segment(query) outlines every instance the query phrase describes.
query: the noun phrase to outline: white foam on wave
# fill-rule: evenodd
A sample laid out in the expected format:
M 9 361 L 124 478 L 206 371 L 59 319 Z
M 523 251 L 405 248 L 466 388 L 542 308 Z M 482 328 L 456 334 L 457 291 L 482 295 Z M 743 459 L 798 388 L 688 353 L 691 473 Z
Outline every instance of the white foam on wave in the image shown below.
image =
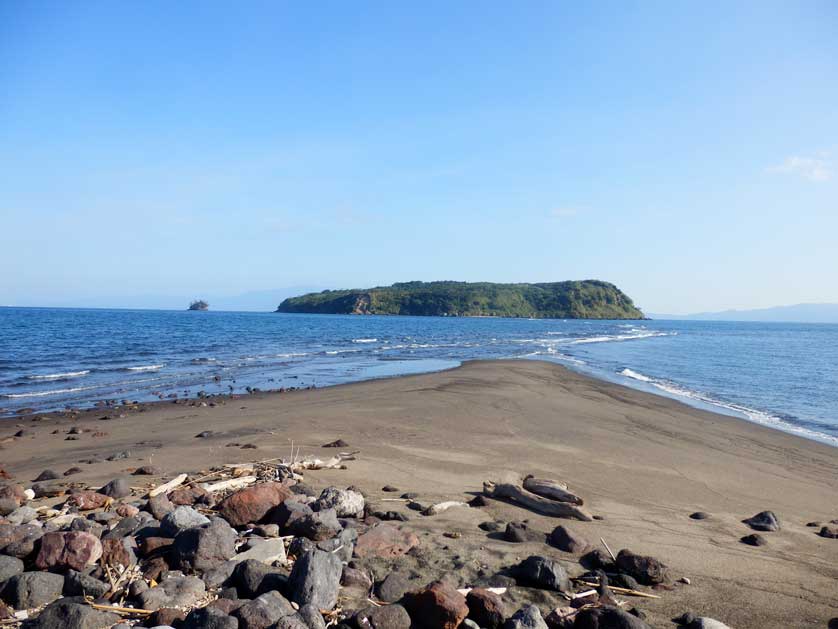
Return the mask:
M 356 339 L 352 339 L 353 344 L 354 343 L 371 343 L 378 342 L 378 338 L 360 338 Z
M 631 379 L 647 383 L 672 396 L 683 398 L 706 405 L 732 412 L 737 416 L 744 417 L 751 421 L 790 433 L 799 435 L 822 442 L 838 446 L 838 437 L 822 433 L 790 422 L 773 414 L 736 403 L 723 401 L 708 395 L 691 390 L 669 381 L 650 377 L 625 367 L 619 374 Z
M 101 387 L 93 386 L 86 387 L 78 387 L 44 391 L 14 394 L 1 394 L 0 397 L 11 399 L 41 397 L 82 391 L 95 389 Z
M 605 342 L 617 342 L 657 337 L 664 337 L 677 335 L 677 333 L 659 332 L 648 332 L 638 330 L 637 332 L 628 334 L 609 335 L 586 337 L 570 340 L 569 344 L 581 344 Z
M 89 374 L 91 370 L 82 370 L 80 371 L 70 372 L 54 374 L 34 375 L 27 376 L 27 379 L 32 380 L 41 380 L 45 381 L 65 379 L 80 377 Z
M 152 365 L 131 366 L 125 368 L 126 371 L 137 372 L 155 371 L 163 368 L 166 364 L 156 364 Z

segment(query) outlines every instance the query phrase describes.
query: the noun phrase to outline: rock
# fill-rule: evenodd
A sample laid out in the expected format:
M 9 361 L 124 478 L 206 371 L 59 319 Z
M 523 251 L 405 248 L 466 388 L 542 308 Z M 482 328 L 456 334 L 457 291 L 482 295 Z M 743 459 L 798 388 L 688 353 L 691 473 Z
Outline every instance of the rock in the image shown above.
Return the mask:
M 196 437 L 194 438 L 209 438 L 213 436 L 214 435 L 213 431 L 203 431 L 194 436 Z
M 134 517 L 140 512 L 138 508 L 132 505 L 128 504 L 121 504 L 114 511 L 123 518 Z
M 192 487 L 181 487 L 169 492 L 168 497 L 171 502 L 175 505 L 193 505 L 197 503 L 207 504 L 212 502 L 212 497 L 206 490 L 198 486 Z
M 386 603 L 393 603 L 401 599 L 404 594 L 411 589 L 412 584 L 404 574 L 397 572 L 392 572 L 376 585 L 375 592 L 378 599 Z
M 48 469 L 43 471 L 35 478 L 33 482 L 41 482 L 51 480 L 55 480 L 61 478 L 61 476 L 58 472 Z
M 286 616 L 279 619 L 275 624 L 272 629 L 308 629 L 308 625 L 304 621 L 298 613 Z
M 709 514 L 699 511 L 693 513 L 689 515 L 690 518 L 696 520 L 703 520 L 709 518 Z
M 42 483 L 34 483 L 31 488 L 31 489 L 34 494 L 35 498 L 54 497 L 63 496 L 66 492 L 65 487 L 61 484 L 50 482 L 46 482 Z
M 101 538 L 105 529 L 105 526 L 92 520 L 87 519 L 81 516 L 79 516 L 72 521 L 69 528 L 72 531 L 77 531 L 86 532 L 95 535 L 97 538 Z
M 221 610 L 215 607 L 206 607 L 193 610 L 180 625 L 178 629 L 238 629 L 239 623 L 237 619 Z
M 355 556 L 359 558 L 371 557 L 388 558 L 395 558 L 403 555 L 420 544 L 417 536 L 411 532 L 402 530 L 394 525 L 383 523 L 375 526 L 359 536 L 354 551 Z
M 111 613 L 97 610 L 86 604 L 69 599 L 54 601 L 42 610 L 34 621 L 27 624 L 27 629 L 53 629 L 57 628 L 68 629 L 108 629 L 121 620 L 118 615 Z
M 103 596 L 110 591 L 110 585 L 103 582 L 91 576 L 69 569 L 64 578 L 63 594 L 66 596 L 91 596 L 95 599 Z
M 28 506 L 21 506 L 6 516 L 6 521 L 11 524 L 18 525 L 29 523 L 38 519 L 38 512 L 34 509 Z
M 93 534 L 77 531 L 57 532 L 46 533 L 41 539 L 41 547 L 35 562 L 36 567 L 41 570 L 48 570 L 63 571 L 69 568 L 80 571 L 86 566 L 95 564 L 102 555 L 103 549 L 101 541 Z
M 72 493 L 68 498 L 66 503 L 73 507 L 77 507 L 80 511 L 100 509 L 112 502 L 112 498 L 103 494 L 89 490 Z
M 4 554 L 21 559 L 26 558 L 34 552 L 35 544 L 41 539 L 44 534 L 43 528 L 33 524 L 14 525 L 6 523 L 0 524 L 0 549 Z
M 333 554 L 318 550 L 314 550 L 305 554 L 295 562 L 289 580 L 289 589 L 291 601 L 301 605 L 310 604 L 320 609 L 331 609 L 336 605 L 342 570 L 342 564 L 339 558 Z
M 0 516 L 4 516 L 14 511 L 19 507 L 19 503 L 17 500 L 10 498 L 2 498 L 0 501 Z
M 308 512 L 297 517 L 289 521 L 288 525 L 285 529 L 285 533 L 301 536 L 314 541 L 321 541 L 333 538 L 341 531 L 341 526 L 337 519 L 336 513 L 334 509 L 325 509 L 317 512 L 313 512 L 308 508 Z
M 759 534 L 750 534 L 741 538 L 740 541 L 745 544 L 753 546 L 763 546 L 767 544 L 766 538 Z
M 138 597 L 139 604 L 143 609 L 154 610 L 164 607 L 187 607 L 193 605 L 206 594 L 206 588 L 204 583 L 200 578 L 193 576 L 171 576 L 157 585 L 142 592 Z
M 354 619 L 356 625 L 362 629 L 410 629 L 411 625 L 411 620 L 409 615 L 404 607 L 396 604 L 378 607 L 372 607 L 366 608 L 357 612 Z
M 541 614 L 540 610 L 534 605 L 529 605 L 514 613 L 503 625 L 504 629 L 549 629 Z
M 136 542 L 133 537 L 126 537 L 122 538 L 110 538 L 102 541 L 102 551 L 101 564 L 116 568 L 120 566 L 125 568 L 129 568 L 135 565 L 137 561 L 134 549 L 136 548 Z
M 343 448 L 350 447 L 348 443 L 342 439 L 338 439 L 334 441 L 323 445 L 322 448 Z
M 601 607 L 592 607 L 583 609 L 577 614 L 573 629 L 650 629 L 649 625 L 637 617 L 616 607 L 610 606 L 603 606 Z
M 834 618 L 833 618 L 828 621 L 828 629 L 838 629 L 838 617 Z
M 441 581 L 437 581 L 419 590 L 405 595 L 403 604 L 413 622 L 412 627 L 419 629 L 456 629 L 469 613 L 469 609 L 464 596 L 451 586 Z
M 823 525 L 818 534 L 824 538 L 834 539 L 838 539 L 838 526 L 834 525 Z
M 364 571 L 360 569 L 344 566 L 341 578 L 341 585 L 345 587 L 352 587 L 359 588 L 367 592 L 371 589 L 373 583 L 371 577 Z
M 64 576 L 46 572 L 25 572 L 14 576 L 8 580 L 2 592 L 3 599 L 16 609 L 29 609 L 50 603 L 61 596 L 64 584 Z
M 110 481 L 99 490 L 100 493 L 115 499 L 123 498 L 131 495 L 131 489 L 128 481 L 124 478 L 117 478 Z
M 717 620 L 707 617 L 692 617 L 689 623 L 685 623 L 686 629 L 730 629 L 727 625 Z
M 278 592 L 272 591 L 263 594 L 235 610 L 232 615 L 239 619 L 239 629 L 266 629 L 285 616 L 293 615 L 297 612 L 290 603 Z
M 504 534 L 504 539 L 509 542 L 518 543 L 539 541 L 544 541 L 544 535 L 537 531 L 531 530 L 526 523 L 516 522 L 511 522 L 507 524 Z
M 220 515 L 232 526 L 236 527 L 259 522 L 273 509 L 282 503 L 291 496 L 291 492 L 286 486 L 276 482 L 268 482 L 255 485 L 238 491 L 223 500 L 220 504 L 218 510 Z
M 162 475 L 163 471 L 159 468 L 155 466 L 151 465 L 146 465 L 138 468 L 133 471 L 133 475 L 143 475 L 158 476 Z
M 223 520 L 215 518 L 209 524 L 202 527 L 190 528 L 183 531 L 176 536 L 172 546 L 171 556 L 175 567 L 188 571 L 204 572 L 213 568 L 233 557 L 235 553 L 235 543 L 237 536 L 234 530 Z
M 500 596 L 486 589 L 480 588 L 473 588 L 466 596 L 466 600 L 469 611 L 468 618 L 474 621 L 481 627 L 485 629 L 495 629 L 499 627 L 503 624 L 506 614 L 503 603 Z
M 258 526 L 254 527 L 253 534 L 266 538 L 274 538 L 279 537 L 280 532 L 278 525 L 274 524 L 265 524 Z
M 24 569 L 24 562 L 15 557 L 4 555 L 0 555 L 0 584 L 1 584 L 9 579 L 13 576 L 23 573 Z
M 284 590 L 288 579 L 287 575 L 283 572 L 273 568 L 257 560 L 249 559 L 236 565 L 229 580 L 236 588 L 238 595 L 245 598 L 254 598 L 266 592 L 273 590 Z
M 65 477 L 81 473 L 83 471 L 81 467 L 73 466 L 64 471 L 63 474 Z
M 567 573 L 561 564 L 557 561 L 540 556 L 529 556 L 515 568 L 514 575 L 519 583 L 525 584 L 545 589 L 567 592 L 571 591 L 570 581 Z
M 644 585 L 653 585 L 663 583 L 669 580 L 668 567 L 657 559 L 649 556 L 636 555 L 626 548 L 618 552 L 616 564 L 620 571 L 628 574 L 633 577 L 640 583 Z
M 563 525 L 559 525 L 551 532 L 548 542 L 560 550 L 571 553 L 582 553 L 586 552 L 591 548 L 591 544 L 583 537 L 575 533 Z
M 770 511 L 763 511 L 743 521 L 746 524 L 755 530 L 772 532 L 780 530 L 780 524 L 778 519 L 774 513 Z
M 168 500 L 167 496 L 163 494 L 159 494 L 159 495 L 149 498 L 146 508 L 156 520 L 161 520 L 169 513 L 175 510 L 175 505 Z
M 326 629 L 326 624 L 320 611 L 312 605 L 304 605 L 298 610 L 298 615 L 304 624 L 304 629 Z
M 386 485 L 382 487 L 382 491 L 390 493 L 392 493 L 400 491 L 397 487 L 390 485 Z
M 324 489 L 312 508 L 316 511 L 327 509 L 334 509 L 336 513 L 337 517 L 360 517 L 363 513 L 365 505 L 365 500 L 363 496 L 360 492 L 349 489 L 340 489 L 336 487 L 328 487 Z
M 17 506 L 26 502 L 27 498 L 24 488 L 21 485 L 12 483 L 7 483 L 0 485 L 0 499 L 7 499 L 14 500 L 17 504 Z
M 210 519 L 200 513 L 193 508 L 188 506 L 179 506 L 164 516 L 161 521 L 161 530 L 163 534 L 170 537 L 174 537 L 179 533 L 188 529 L 205 525 L 209 523 Z
M 343 562 L 349 562 L 352 558 L 356 541 L 358 537 L 358 533 L 356 529 L 352 528 L 345 528 L 337 536 L 330 539 L 317 542 L 316 547 L 321 550 L 335 554 Z
M 257 560 L 266 564 L 277 563 L 283 564 L 287 561 L 284 542 L 282 539 L 276 538 L 268 540 L 254 540 L 250 542 L 250 548 L 233 556 L 233 561 L 239 562 L 246 560 Z
M 504 523 L 499 521 L 486 521 L 479 524 L 478 527 L 482 530 L 488 532 L 498 532 L 504 528 Z
M 130 457 L 131 455 L 130 451 L 119 451 L 107 457 L 106 461 L 114 461 L 126 459 Z

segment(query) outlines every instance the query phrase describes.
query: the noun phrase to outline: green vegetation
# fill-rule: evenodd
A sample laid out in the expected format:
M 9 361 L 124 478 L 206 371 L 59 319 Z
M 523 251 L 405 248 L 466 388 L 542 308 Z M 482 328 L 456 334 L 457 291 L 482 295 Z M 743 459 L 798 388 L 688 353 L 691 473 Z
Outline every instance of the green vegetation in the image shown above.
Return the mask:
M 396 283 L 391 286 L 367 289 L 329 290 L 286 299 L 277 307 L 277 312 L 296 313 L 408 315 L 421 316 L 478 316 L 552 318 L 641 319 L 645 315 L 635 307 L 631 299 L 611 283 L 595 280 L 548 283 L 524 284 L 472 283 L 449 281 Z

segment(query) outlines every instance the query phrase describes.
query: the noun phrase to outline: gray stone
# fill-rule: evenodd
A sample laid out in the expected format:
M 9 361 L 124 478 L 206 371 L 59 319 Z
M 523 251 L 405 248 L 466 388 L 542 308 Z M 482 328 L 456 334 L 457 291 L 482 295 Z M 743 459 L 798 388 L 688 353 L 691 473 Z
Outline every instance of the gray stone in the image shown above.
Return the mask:
M 276 562 L 283 564 L 287 561 L 284 542 L 282 539 L 276 538 L 271 539 L 264 539 L 252 540 L 248 549 L 239 553 L 233 557 L 233 561 L 244 561 L 250 559 L 254 559 L 269 564 Z
M 220 609 L 213 607 L 204 607 L 192 611 L 180 625 L 180 629 L 238 629 L 239 623 L 236 618 L 227 614 Z
M 38 513 L 34 508 L 27 506 L 21 506 L 6 516 L 7 523 L 8 522 L 15 525 L 26 524 L 36 519 L 37 521 Z
M 628 613 L 616 607 L 606 606 L 582 609 L 577 615 L 573 629 L 650 629 L 649 625 L 639 618 Z
M 397 604 L 378 607 L 371 607 L 358 611 L 355 616 L 355 622 L 357 626 L 363 629 L 409 629 L 411 626 L 411 620 L 409 615 L 404 607 Z
M 162 520 L 166 515 L 174 510 L 175 506 L 164 493 L 159 495 L 149 498 L 146 508 L 156 520 Z
M 254 598 L 268 591 L 283 589 L 288 579 L 287 575 L 283 572 L 257 560 L 245 560 L 237 565 L 231 576 L 230 582 L 236 587 L 239 596 L 246 598 Z
M 272 629 L 310 629 L 306 623 L 298 613 L 295 614 L 286 616 L 279 619 L 275 624 Z
M 313 510 L 320 511 L 326 509 L 334 509 L 336 513 L 337 517 L 360 517 L 363 513 L 365 505 L 365 501 L 364 497 L 360 492 L 350 489 L 340 489 L 336 487 L 328 487 L 323 490 L 313 506 Z
M 110 589 L 110 585 L 92 577 L 74 570 L 69 570 L 64 577 L 64 583 L 63 592 L 65 596 L 91 596 L 94 598 L 99 598 L 105 595 Z
M 540 610 L 534 605 L 528 605 L 514 613 L 503 625 L 504 629 L 549 629 L 541 614 Z
M 118 615 L 111 613 L 97 610 L 85 604 L 80 600 L 65 599 L 55 601 L 43 609 L 34 620 L 26 625 L 27 629 L 108 629 L 121 620 Z
M 304 555 L 295 562 L 289 581 L 289 589 L 292 601 L 300 605 L 311 604 L 320 609 L 331 609 L 336 605 L 342 570 L 342 564 L 339 558 L 332 553 L 316 550 Z
M 64 585 L 64 576 L 45 572 L 25 572 L 12 576 L 7 582 L 2 593 L 3 598 L 16 609 L 28 609 L 41 606 L 53 601 L 61 596 Z
M 209 523 L 209 519 L 205 516 L 189 506 L 180 506 L 175 509 L 164 516 L 161 521 L 161 531 L 167 536 L 174 537 L 182 531 L 204 525 Z
M 176 536 L 172 545 L 171 554 L 174 566 L 184 570 L 202 572 L 210 570 L 232 558 L 235 554 L 235 543 L 238 535 L 225 521 L 219 518 L 214 518 L 208 525 L 184 530 Z
M 302 605 L 298 612 L 298 615 L 308 629 L 326 629 L 326 624 L 322 615 L 316 607 L 312 605 Z
M 23 573 L 24 569 L 24 564 L 22 560 L 15 557 L 4 555 L 0 555 L 0 583 L 4 582 L 14 576 Z
M 164 607 L 186 607 L 194 604 L 206 594 L 205 583 L 200 579 L 193 576 L 168 577 L 158 585 L 141 593 L 138 598 L 141 608 L 149 610 L 154 610 Z
M 403 595 L 413 587 L 406 575 L 398 572 L 392 572 L 385 577 L 375 588 L 377 597 L 382 601 L 388 603 L 393 603 L 401 599 Z
M 564 525 L 558 525 L 552 532 L 549 537 L 550 544 L 563 551 L 571 553 L 583 553 L 590 549 L 591 545 L 587 540 Z
M 763 511 L 743 521 L 746 524 L 755 530 L 761 531 L 774 532 L 780 530 L 780 524 L 778 519 L 772 511 Z
M 265 629 L 285 616 L 294 615 L 296 611 L 289 601 L 276 591 L 272 591 L 263 594 L 235 610 L 232 615 L 239 619 L 239 629 Z
M 557 561 L 539 556 L 530 556 L 516 567 L 515 576 L 517 581 L 545 589 L 567 592 L 571 590 L 570 580 L 564 567 Z
M 127 479 L 121 477 L 112 480 L 101 488 L 98 493 L 100 493 L 115 499 L 123 498 L 131 495 L 131 490 L 130 485 Z
M 324 551 L 334 553 L 344 562 L 348 562 L 352 559 L 355 543 L 358 537 L 358 531 L 354 528 L 345 528 L 335 537 L 321 541 L 316 544 L 317 548 Z

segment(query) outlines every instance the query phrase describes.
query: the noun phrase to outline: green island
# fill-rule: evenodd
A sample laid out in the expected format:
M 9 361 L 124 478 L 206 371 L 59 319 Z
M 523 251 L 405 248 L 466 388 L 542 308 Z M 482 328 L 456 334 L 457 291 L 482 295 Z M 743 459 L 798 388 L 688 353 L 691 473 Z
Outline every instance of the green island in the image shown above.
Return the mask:
M 365 289 L 328 290 L 285 299 L 275 311 L 285 313 L 354 314 L 429 316 L 621 319 L 643 319 L 644 315 L 633 303 L 631 299 L 613 284 L 598 280 L 584 280 L 547 283 L 524 283 L 508 284 L 481 282 L 474 283 L 451 281 L 422 282 L 418 281 L 397 283 L 390 286 Z

